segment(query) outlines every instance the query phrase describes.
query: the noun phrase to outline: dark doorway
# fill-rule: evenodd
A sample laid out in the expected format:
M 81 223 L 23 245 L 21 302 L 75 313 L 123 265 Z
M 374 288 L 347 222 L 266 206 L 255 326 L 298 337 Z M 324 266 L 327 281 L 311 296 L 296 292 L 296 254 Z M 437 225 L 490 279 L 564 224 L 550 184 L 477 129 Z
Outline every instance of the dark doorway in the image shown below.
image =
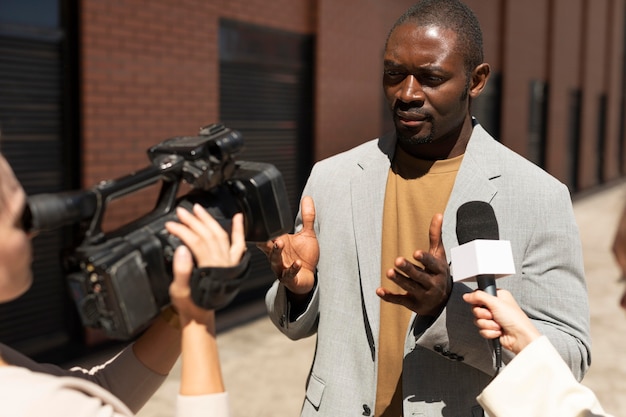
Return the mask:
M 300 194 L 312 163 L 313 117 L 312 113 L 313 57 L 313 36 L 291 33 L 229 20 L 222 20 L 220 24 L 219 41 L 220 67 L 220 120 L 228 127 L 241 131 L 244 138 L 244 150 L 238 159 L 272 163 L 282 172 L 288 194 L 293 215 L 297 212 Z M 274 279 L 264 255 L 258 249 L 252 248 L 253 272 L 247 286 L 242 289 L 242 298 L 247 293 L 258 293 L 266 290 L 268 285 Z

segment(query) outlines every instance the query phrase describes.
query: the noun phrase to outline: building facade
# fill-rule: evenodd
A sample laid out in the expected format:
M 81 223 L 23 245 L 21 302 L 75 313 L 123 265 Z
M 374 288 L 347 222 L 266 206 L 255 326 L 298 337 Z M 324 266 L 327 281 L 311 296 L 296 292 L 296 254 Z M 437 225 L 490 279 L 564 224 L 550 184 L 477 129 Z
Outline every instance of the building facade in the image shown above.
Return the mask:
M 381 87 L 382 54 L 388 30 L 399 15 L 412 4 L 412 0 L 207 0 L 107 0 L 3 0 L 0 4 L 0 109 L 1 147 L 29 194 L 88 188 L 105 179 L 118 179 L 148 165 L 147 148 L 173 136 L 195 135 L 201 126 L 217 122 L 242 132 L 246 144 L 238 158 L 273 163 L 283 173 L 292 210 L 296 211 L 299 194 L 312 163 L 378 136 L 391 126 Z M 492 65 L 492 76 L 485 94 L 474 103 L 474 115 L 498 140 L 552 173 L 576 193 L 623 177 L 626 152 L 624 145 L 624 0 L 466 0 L 478 16 L 484 31 L 486 61 Z M 60 346 L 85 345 L 85 334 L 70 305 L 58 256 L 60 249 L 77 241 L 66 229 L 42 234 L 35 240 L 35 286 L 22 299 L 1 308 L 0 338 L 34 356 L 45 354 Z M 112 229 L 152 210 L 156 194 L 153 186 L 112 202 L 104 224 Z M 273 278 L 258 253 L 249 292 L 262 292 Z

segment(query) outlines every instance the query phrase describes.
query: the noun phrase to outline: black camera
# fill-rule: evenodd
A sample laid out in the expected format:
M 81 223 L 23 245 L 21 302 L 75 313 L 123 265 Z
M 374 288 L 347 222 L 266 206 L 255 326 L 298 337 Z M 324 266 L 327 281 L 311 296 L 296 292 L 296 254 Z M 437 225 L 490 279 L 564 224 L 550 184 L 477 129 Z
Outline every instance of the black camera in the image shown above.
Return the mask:
M 172 279 L 172 256 L 180 241 L 166 231 L 164 226 L 167 221 L 176 220 L 175 209 L 180 206 L 189 209 L 195 204 L 200 204 L 229 232 L 232 215 L 243 212 L 246 240 L 250 243 L 263 242 L 290 231 L 292 220 L 286 190 L 281 173 L 272 164 L 237 160 L 233 157 L 243 148 L 243 139 L 240 133 L 217 123 L 201 128 L 197 136 L 172 137 L 147 150 L 151 164 L 143 169 L 118 179 L 104 181 L 88 190 L 29 196 L 23 218 L 24 228 L 29 231 L 49 230 L 72 224 L 78 226 L 79 244 L 63 254 L 63 263 L 71 292 L 83 324 L 88 327 L 102 328 L 109 338 L 125 340 L 131 338 L 144 329 L 157 314 L 170 303 L 168 290 Z M 237 270 L 199 276 L 195 273 L 191 282 L 193 302 L 205 308 L 219 309 L 232 301 L 249 267 L 249 254 Z M 107 203 L 151 185 L 158 181 L 163 182 L 154 209 L 147 214 L 105 234 L 101 227 Z M 179 197 L 182 180 L 191 186 L 191 191 Z

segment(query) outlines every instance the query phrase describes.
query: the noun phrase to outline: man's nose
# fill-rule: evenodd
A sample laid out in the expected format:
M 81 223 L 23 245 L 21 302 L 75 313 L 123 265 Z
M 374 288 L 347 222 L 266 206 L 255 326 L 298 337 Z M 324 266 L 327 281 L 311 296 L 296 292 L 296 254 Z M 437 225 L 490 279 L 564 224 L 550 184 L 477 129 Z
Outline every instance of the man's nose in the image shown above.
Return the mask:
M 406 103 L 417 102 L 422 103 L 425 99 L 423 90 L 421 85 L 415 76 L 409 75 L 403 80 L 402 85 L 400 91 L 400 100 Z

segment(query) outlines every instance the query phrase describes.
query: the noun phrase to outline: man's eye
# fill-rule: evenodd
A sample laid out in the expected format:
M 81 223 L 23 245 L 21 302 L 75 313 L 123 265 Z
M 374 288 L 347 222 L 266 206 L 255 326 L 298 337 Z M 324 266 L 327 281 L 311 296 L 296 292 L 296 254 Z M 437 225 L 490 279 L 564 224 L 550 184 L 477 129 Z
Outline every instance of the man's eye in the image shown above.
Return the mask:
M 436 86 L 440 85 L 445 82 L 445 79 L 439 76 L 432 75 L 429 75 L 421 77 L 421 80 L 420 80 L 423 85 L 432 86 Z
M 403 76 L 403 73 L 399 71 L 395 70 L 385 70 L 384 73 L 384 75 L 390 78 L 398 78 Z

